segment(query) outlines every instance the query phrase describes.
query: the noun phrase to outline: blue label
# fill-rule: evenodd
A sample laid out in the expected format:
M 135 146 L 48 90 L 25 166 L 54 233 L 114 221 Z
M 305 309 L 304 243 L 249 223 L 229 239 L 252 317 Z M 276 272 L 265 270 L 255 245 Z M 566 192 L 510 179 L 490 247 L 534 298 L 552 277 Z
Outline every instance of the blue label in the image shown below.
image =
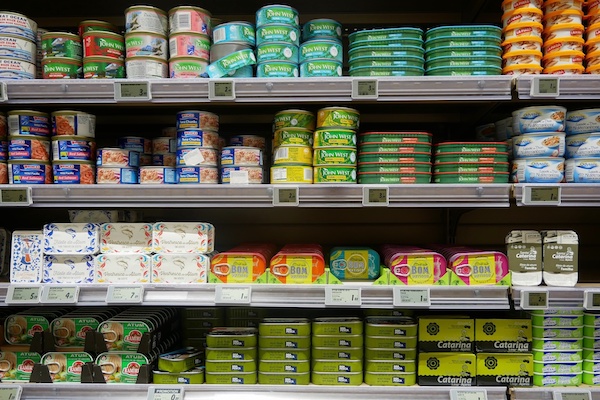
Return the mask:
M 137 184 L 138 182 L 138 170 L 133 168 L 121 168 L 120 173 L 120 183 L 123 184 Z
M 63 140 L 59 141 L 56 141 L 53 147 L 55 159 L 66 160 L 79 160 L 86 161 L 92 159 L 92 153 L 91 142 L 85 141 L 80 141 Z
M 43 136 L 50 136 L 50 131 L 49 120 L 47 117 L 39 116 L 32 116 L 22 115 L 18 117 L 18 126 L 19 124 L 18 134 L 22 135 Z M 9 126 L 11 126 L 10 121 L 11 117 L 9 115 Z
M 8 142 L 6 141 L 0 141 L 0 161 L 3 161 L 7 159 L 8 155 Z
M 13 164 L 10 165 L 12 176 L 12 184 L 44 184 L 46 180 L 46 165 L 30 164 Z
M 81 165 L 72 164 L 58 165 L 54 164 L 53 167 L 54 184 L 79 184 L 81 180 Z

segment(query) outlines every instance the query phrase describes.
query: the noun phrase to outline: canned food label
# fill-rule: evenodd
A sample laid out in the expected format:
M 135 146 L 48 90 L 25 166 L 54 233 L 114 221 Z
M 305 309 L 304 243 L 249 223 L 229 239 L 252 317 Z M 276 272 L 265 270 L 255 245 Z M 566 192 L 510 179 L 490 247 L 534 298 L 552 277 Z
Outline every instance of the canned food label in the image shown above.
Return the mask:
M 214 245 L 212 242 L 214 238 L 214 229 L 211 224 L 201 223 L 196 224 L 188 223 L 170 223 L 158 222 L 153 227 L 153 251 L 156 253 L 207 253 L 214 250 Z
M 303 29 L 303 33 L 305 40 L 312 38 L 321 37 L 330 37 L 341 38 L 342 34 L 342 30 L 340 24 L 336 22 L 332 21 L 310 21 L 304 25 Z M 386 36 L 384 39 L 388 37 Z
M 257 48 L 257 62 L 261 63 L 269 61 L 274 61 L 278 60 L 283 61 L 288 61 L 294 63 L 298 63 L 299 61 L 298 47 L 294 45 L 285 43 L 281 44 L 277 43 L 266 43 L 268 44 L 263 44 Z
M 141 167 L 139 174 L 139 184 L 177 184 L 176 172 L 175 168 L 146 167 Z
M 126 70 L 127 78 L 134 79 L 149 79 L 168 78 L 168 66 L 167 62 L 161 59 L 134 59 L 126 60 Z
M 515 156 L 519 158 L 534 157 L 562 157 L 565 153 L 565 141 L 564 134 L 551 134 L 522 135 L 515 138 L 513 142 Z
M 0 378 L 4 381 L 8 382 L 13 381 L 20 381 L 29 382 L 34 365 L 41 362 L 41 357 L 38 353 L 30 352 L 12 352 L 6 351 L 4 352 L 0 352 L 0 364 L 5 366 L 0 373 Z
M 271 183 L 313 183 L 313 170 L 311 167 L 303 166 L 283 166 L 279 167 L 271 167 Z
M 312 59 L 332 59 L 341 62 L 343 61 L 343 56 L 342 45 L 337 43 L 332 42 L 320 41 L 311 41 L 303 44 L 300 48 L 300 60 L 302 61 Z
M 44 253 L 53 255 L 68 254 L 96 254 L 99 250 L 99 225 L 92 223 L 80 223 L 76 224 L 68 223 L 50 223 L 43 226 L 44 240 Z
M 513 182 L 532 183 L 558 183 L 563 181 L 564 177 L 564 159 L 560 158 L 550 159 L 546 158 L 544 159 L 520 160 L 513 165 L 512 178 Z
M 235 165 L 258 166 L 262 166 L 262 152 L 260 149 L 236 147 L 232 148 L 226 148 L 222 150 L 221 157 L 221 165 Z
M 43 78 L 48 79 L 62 79 L 64 78 L 77 79 L 81 76 L 82 69 L 81 65 L 74 63 L 64 62 L 59 58 L 49 61 L 45 61 L 42 66 L 43 72 Z
M 244 171 L 247 173 L 247 177 L 248 183 L 258 184 L 263 183 L 263 171 L 262 167 L 222 167 L 221 183 L 231 183 L 231 171 Z
M 211 261 L 211 271 L 221 282 L 228 283 L 249 283 L 253 282 L 266 271 L 266 266 L 262 264 L 257 256 L 245 255 L 241 254 L 239 255 L 222 255 L 218 255 Z
M 185 111 L 177 114 L 177 130 L 190 129 L 204 129 L 213 131 L 218 132 L 219 128 L 219 119 L 216 114 L 200 111 Z
M 207 72 L 210 78 L 220 78 L 234 72 L 238 69 L 246 66 L 255 65 L 256 63 L 256 58 L 252 49 L 245 49 L 233 53 L 211 64 L 207 68 Z
M 170 74 L 170 78 L 199 78 L 205 75 L 208 62 L 204 60 L 190 60 L 173 59 L 169 62 Z
M 100 251 L 103 253 L 135 253 L 148 254 L 152 252 L 152 225 L 145 223 L 105 223 L 100 226 L 100 233 L 101 247 Z
M 77 383 L 81 382 L 81 375 L 84 364 L 93 361 L 92 357 L 87 353 L 73 353 L 51 352 L 45 354 L 42 358 L 41 363 L 47 366 L 50 373 L 50 376 L 53 382 L 72 382 Z
M 243 24 L 230 23 L 222 25 L 216 27 L 213 32 L 213 42 L 216 44 L 222 42 L 246 42 L 254 46 L 256 41 L 255 29 L 251 25 Z
M 84 60 L 83 68 L 84 78 L 87 79 L 106 79 L 125 78 L 125 68 L 123 62 L 113 61 L 114 62 L 94 61 Z
M 44 57 L 56 57 L 65 58 L 82 59 L 82 45 L 80 41 L 62 37 L 54 37 L 42 40 L 41 45 Z
M 93 149 L 92 142 L 83 140 L 54 140 L 52 143 L 53 160 L 77 160 L 88 161 L 92 159 L 92 153 Z
M 334 130 L 322 130 L 320 129 L 314 132 L 315 139 L 314 144 L 315 147 L 324 147 L 347 146 L 356 146 L 356 135 L 354 131 Z
M 273 5 L 274 6 L 266 6 L 258 10 L 256 17 L 257 26 L 259 26 L 271 23 L 276 23 L 296 25 L 296 27 L 299 23 L 299 19 L 297 11 L 290 7 Z
M 106 382 L 109 384 L 119 383 L 124 384 L 135 384 L 137 380 L 141 365 L 148 365 L 148 359 L 144 355 L 136 353 L 122 353 L 108 352 L 100 354 L 96 360 L 96 364 L 99 365 L 102 371 Z
M 167 32 L 168 21 L 167 16 L 161 12 L 152 10 L 136 9 L 126 10 L 126 19 L 125 28 L 127 33 L 137 31 L 144 31 L 158 33 L 165 36 Z
M 169 13 L 169 27 L 171 33 L 180 32 L 185 32 L 189 31 L 202 33 L 208 35 L 212 34 L 211 16 L 205 13 L 200 10 L 182 8 Z
M 282 145 L 294 145 L 313 146 L 313 135 L 310 131 L 298 129 L 299 130 L 285 129 L 276 130 L 275 135 L 274 145 L 278 147 Z
M 45 116 L 27 115 L 8 115 L 8 123 L 9 135 L 14 136 L 19 135 L 46 136 L 50 136 L 49 118 Z
M 92 255 L 77 256 L 75 255 L 46 255 L 44 258 L 44 270 L 42 283 L 55 283 L 57 284 L 72 283 L 78 284 L 83 283 L 93 283 L 94 277 L 94 259 Z
M 12 138 L 10 141 L 8 148 L 9 160 L 31 160 L 48 161 L 49 159 L 50 150 L 49 141 L 45 140 Z
M 36 76 L 36 69 L 34 64 L 19 60 L 13 59 L 0 59 L 0 78 L 5 79 L 34 79 Z
M 547 132 L 563 132 L 565 129 L 565 119 L 566 109 L 562 107 L 529 107 L 524 109 L 513 112 L 513 128 L 514 132 L 524 133 Z
M 390 266 L 391 272 L 406 285 L 431 285 L 436 283 L 445 273 L 445 261 L 441 261 L 441 256 L 431 255 L 405 255 L 394 258 Z
M 90 317 L 61 317 L 52 321 L 51 326 L 51 331 L 54 337 L 55 343 L 58 346 L 83 346 L 85 343 L 86 331 L 96 331 L 99 325 L 99 321 L 97 319 Z
M 238 146 L 255 147 L 264 150 L 266 146 L 266 142 L 265 138 L 260 136 L 254 135 L 237 135 L 230 138 L 230 145 L 234 146 Z
M 125 47 L 123 38 L 103 35 L 101 32 L 97 34 L 92 34 L 84 36 L 84 52 L 86 57 L 94 56 L 111 57 L 111 58 L 124 59 Z
M 299 111 L 287 111 L 281 112 L 275 115 L 274 122 L 274 126 L 275 130 L 286 128 L 301 128 L 306 129 L 311 131 L 314 130 L 315 124 L 315 117 L 312 113 L 305 111 L 297 110 Z
M 8 344 L 30 344 L 33 337 L 36 332 L 45 332 L 49 327 L 49 321 L 43 316 L 21 315 L 10 315 L 5 322 L 5 339 Z
M 161 59 L 166 60 L 168 56 L 167 49 L 167 39 L 163 37 L 141 33 L 136 33 L 134 34 L 129 34 L 125 39 L 125 47 L 127 50 L 127 57 L 146 56 L 156 57 Z
M 95 184 L 95 177 L 93 165 L 83 164 L 53 164 L 53 175 L 55 184 Z
M 136 151 L 129 151 L 126 149 L 100 149 L 97 153 L 97 165 L 100 166 L 128 167 L 128 166 L 135 167 L 139 167 L 139 161 L 140 153 Z
M 580 134 L 578 135 L 568 136 L 566 140 L 566 158 L 595 158 L 600 156 L 600 135 L 596 134 Z
M 318 149 L 314 151 L 314 165 L 320 165 L 324 164 L 327 165 L 331 164 L 346 165 L 356 165 L 356 150 L 336 149 Z
M 52 115 L 52 133 L 56 136 L 72 136 L 95 137 L 95 130 L 96 118 L 94 115 L 82 113 L 76 113 L 78 114 L 60 115 Z M 81 142 L 72 142 L 72 144 L 81 144 Z
M 567 113 L 566 122 L 566 128 L 567 134 L 591 133 L 600 131 L 600 109 L 592 109 L 588 110 L 571 111 Z
M 12 58 L 32 63 L 36 63 L 36 47 L 34 43 L 28 41 L 18 37 L 6 36 L 0 36 L 0 58 Z
M 156 254 L 153 256 L 152 277 L 152 283 L 177 283 L 181 284 L 194 283 L 205 283 L 207 280 L 207 274 L 210 267 L 210 257 L 199 254 Z
M 14 163 L 9 165 L 9 183 L 18 184 L 48 184 L 52 182 L 52 170 L 50 165 L 44 164 L 22 164 Z
M 258 65 L 257 70 L 257 77 L 279 77 L 283 78 L 288 77 L 298 77 L 299 75 L 298 69 L 296 63 L 271 61 L 272 62 L 266 62 Z
M 15 231 L 12 236 L 10 266 L 10 283 L 39 283 L 41 280 L 41 272 L 43 268 L 43 254 L 42 250 L 43 242 L 43 236 L 41 233 L 26 231 Z
M 177 183 L 183 184 L 186 183 L 211 183 L 215 184 L 218 183 L 218 169 L 213 166 L 202 167 L 190 166 L 181 166 L 177 168 Z
M 162 166 L 175 167 L 177 162 L 176 155 L 174 154 L 156 154 L 152 156 L 152 165 L 155 166 Z
M 147 255 L 131 254 L 127 255 L 123 254 L 114 253 L 110 254 L 101 254 L 96 257 L 95 262 L 96 268 L 95 283 L 150 283 L 151 261 L 151 257 Z M 130 350 L 134 351 L 138 348 Z
M 282 164 L 286 164 L 290 163 L 310 165 L 312 164 L 312 154 L 310 146 L 282 146 L 275 149 L 274 153 L 273 158 L 274 165 Z
M 300 34 L 299 29 L 293 26 L 289 25 L 265 25 L 257 29 L 257 44 L 260 45 L 265 42 L 284 42 L 293 44 L 299 47 L 299 38 Z
M 37 26 L 34 21 L 31 20 L 22 15 L 14 13 L 0 13 L 0 34 L 12 34 L 24 37 L 32 41 L 36 41 L 36 36 Z
M 574 159 L 570 160 L 567 160 L 565 177 L 567 182 L 582 183 L 596 183 L 600 182 L 600 159 Z
M 358 112 L 340 109 L 334 109 L 330 110 L 320 110 L 318 114 L 318 127 L 342 127 L 356 129 L 359 125 L 359 116 Z
M 187 56 L 197 57 L 206 60 L 210 59 L 210 40 L 206 37 L 193 35 L 182 34 L 171 36 L 169 40 L 169 51 L 170 57 Z
M 0 160 L 7 160 L 8 158 L 8 141 L 2 140 L 0 140 Z M 7 169 L 5 164 L 4 168 L 4 172 L 7 172 Z
M 330 167 L 314 167 L 314 177 L 315 183 L 356 183 L 356 168 Z
M 323 259 L 320 257 L 308 255 L 288 255 L 276 255 L 271 261 L 270 270 L 278 282 L 290 284 L 302 284 L 311 283 L 325 273 Z

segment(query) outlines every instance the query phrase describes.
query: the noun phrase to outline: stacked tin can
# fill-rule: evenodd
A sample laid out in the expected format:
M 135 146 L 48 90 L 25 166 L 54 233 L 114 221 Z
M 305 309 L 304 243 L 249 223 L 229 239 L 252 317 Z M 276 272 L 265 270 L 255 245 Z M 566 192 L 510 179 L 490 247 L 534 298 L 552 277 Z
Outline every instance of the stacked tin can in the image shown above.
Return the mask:
M 567 183 L 596 183 L 600 181 L 600 109 L 585 109 L 566 112 L 566 146 L 565 179 Z
M 409 317 L 368 317 L 365 322 L 366 343 L 365 354 L 365 383 L 376 386 L 409 386 L 416 384 L 417 358 L 417 324 L 415 320 Z
M 135 184 L 139 183 L 140 152 L 128 149 L 114 147 L 112 148 L 100 148 L 97 152 L 96 167 L 97 165 L 96 182 L 99 184 Z
M 509 179 L 508 147 L 505 142 L 444 142 L 436 145 L 433 180 L 436 183 L 507 183 Z
M 266 318 L 259 324 L 259 350 L 258 383 L 263 384 L 288 385 L 308 385 L 310 381 L 310 362 L 311 322 L 304 318 Z
M 36 67 L 37 55 L 36 47 L 37 27 L 35 22 L 23 15 L 10 12 L 0 11 L 0 15 L 2 16 L 3 24 L 11 26 L 5 28 L 0 36 L 0 75 L 5 79 L 33 79 L 38 75 Z
M 502 4 L 503 16 L 502 16 L 504 40 L 502 44 L 504 52 L 503 55 L 503 74 L 507 75 L 538 74 L 542 72 L 542 68 L 541 63 L 543 54 L 542 53 L 542 17 L 543 13 L 541 8 L 543 0 L 531 0 L 527 1 L 513 0 L 504 0 Z
M 77 111 L 58 111 L 51 114 L 52 126 L 52 158 L 53 178 L 55 184 L 94 184 L 96 172 L 94 165 L 96 154 L 95 131 L 96 119 L 95 115 Z
M 76 79 L 82 77 L 82 57 L 83 53 L 81 39 L 78 35 L 67 32 L 47 32 L 42 35 L 42 51 L 43 55 L 42 64 L 43 79 Z
M 513 158 L 511 177 L 514 183 L 558 183 L 564 181 L 565 161 L 563 157 L 565 153 L 565 126 L 566 108 L 558 106 L 531 106 L 513 112 Z
M 591 74 L 600 74 L 600 1 L 596 0 L 586 3 L 586 13 L 584 17 L 585 23 L 586 21 L 587 30 L 585 46 L 586 58 L 585 60 L 586 68 L 585 72 Z
M 0 184 L 8 184 L 8 167 L 7 163 L 8 155 L 8 143 L 7 139 L 8 131 L 7 119 L 5 113 L 0 113 Z
M 363 331 L 363 323 L 361 319 L 353 317 L 336 317 L 332 318 L 317 318 L 312 321 L 312 363 L 311 383 L 319 385 L 334 385 L 357 386 L 363 384 L 363 346 L 364 342 Z
M 273 140 L 273 165 L 271 168 L 271 184 L 292 183 L 305 183 L 309 184 L 313 183 L 313 170 L 312 166 L 313 156 L 313 133 L 315 129 L 316 121 L 315 115 L 309 111 L 293 109 L 278 112 L 274 117 L 273 128 L 274 135 Z
M 8 154 L 8 184 L 52 184 L 52 168 L 50 164 L 50 137 L 51 133 L 50 116 L 45 113 L 27 110 L 15 110 L 7 112 L 8 134 L 8 144 L 7 148 Z
M 256 44 L 256 36 L 254 27 L 251 23 L 244 21 L 237 21 L 220 24 L 213 29 L 213 44 L 210 50 L 210 60 L 211 64 L 207 70 L 209 77 L 213 78 L 228 77 L 250 77 L 254 76 L 254 71 L 253 67 L 256 63 L 256 57 L 254 53 L 254 48 Z
M 337 21 L 330 19 L 314 19 L 304 24 L 302 28 L 302 43 L 299 49 L 300 77 L 335 77 L 342 76 L 343 51 L 342 42 L 342 25 Z
M 123 35 L 119 34 L 116 27 L 108 22 L 91 20 L 86 20 L 79 23 L 79 33 L 82 38 L 83 46 L 83 75 L 84 79 L 125 78 L 125 68 L 124 64 L 125 54 L 125 44 Z
M 151 140 L 151 145 L 152 155 L 142 155 L 139 178 L 139 184 L 177 184 L 176 169 L 176 138 L 170 137 L 159 137 Z
M 222 163 L 221 172 L 221 183 L 227 184 L 234 183 L 239 183 L 260 184 L 265 182 L 265 168 L 261 165 L 236 165 L 227 165 L 227 159 L 225 164 Z M 229 142 L 229 146 L 226 151 L 228 154 L 230 150 L 237 150 L 238 148 L 242 151 L 246 149 L 249 157 L 251 152 L 257 153 L 259 149 L 261 158 L 265 156 L 266 144 L 266 138 L 256 135 L 249 135 L 241 134 L 230 137 Z
M 219 183 L 218 163 L 219 159 L 218 151 L 219 143 L 219 119 L 217 115 L 206 111 L 186 110 L 177 113 L 177 147 L 176 154 L 177 184 Z
M 546 0 L 543 5 L 544 15 L 543 19 L 544 31 L 544 56 L 542 60 L 543 74 L 582 74 L 584 70 L 583 62 L 585 55 L 583 51 L 583 40 L 579 32 L 583 32 L 583 1 L 577 0 Z M 595 31 L 599 26 L 588 31 L 588 37 L 592 38 Z
M 583 371 L 582 350 L 586 342 L 592 350 L 594 338 L 583 339 L 584 330 L 583 323 L 583 309 L 546 309 L 548 310 L 532 311 L 534 370 L 534 377 L 533 382 L 535 386 L 581 386 Z
M 425 35 L 426 75 L 440 76 L 473 75 L 500 75 L 502 71 L 501 45 L 501 29 L 491 25 L 461 25 L 457 26 L 445 26 L 429 29 Z
M 424 132 L 367 132 L 359 135 L 358 178 L 358 184 L 368 184 L 431 183 L 431 148 L 432 134 Z
M 218 327 L 213 329 L 207 334 L 206 343 L 207 343 L 205 369 L 206 367 L 206 383 L 211 384 L 257 384 L 257 328 Z
M 300 42 L 300 29 L 298 12 L 294 8 L 284 5 L 268 5 L 259 9 L 256 13 L 256 38 L 257 52 L 261 61 L 257 66 L 256 77 L 281 78 L 299 77 L 298 61 L 299 63 L 298 50 Z
M 585 312 L 583 317 L 584 329 L 583 369 L 583 383 L 587 385 L 600 385 L 600 353 L 596 344 L 600 339 L 600 315 L 597 313 L 589 312 Z
M 394 28 L 367 30 L 355 32 L 349 35 L 349 76 L 424 76 L 424 67 L 425 61 L 423 43 L 423 31 L 419 28 L 406 27 L 404 28 Z
M 168 23 L 167 13 L 159 8 L 148 6 L 132 6 L 125 10 L 126 21 L 125 26 L 125 40 L 126 58 L 125 62 L 126 74 L 129 79 L 148 79 L 165 78 L 169 76 L 167 60 L 169 50 L 167 41 Z
M 169 78 L 198 78 L 206 75 L 206 69 L 208 65 L 210 56 L 210 36 L 212 32 L 211 12 L 198 7 L 186 6 L 179 6 L 171 9 L 168 14 L 169 22 Z

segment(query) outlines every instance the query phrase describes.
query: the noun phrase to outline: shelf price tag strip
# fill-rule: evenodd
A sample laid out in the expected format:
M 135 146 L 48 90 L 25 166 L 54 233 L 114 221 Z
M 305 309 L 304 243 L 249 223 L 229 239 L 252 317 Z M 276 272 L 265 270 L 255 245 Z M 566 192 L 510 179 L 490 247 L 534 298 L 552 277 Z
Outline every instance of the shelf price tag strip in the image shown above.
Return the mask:
M 600 310 L 600 289 L 586 289 L 584 292 L 584 298 L 583 305 L 586 310 L 595 311 Z
M 18 286 L 10 285 L 8 288 L 6 297 L 5 302 L 11 304 L 38 304 L 40 301 L 41 290 L 41 286 L 37 285 L 25 286 Z
M 465 389 L 462 388 L 458 389 L 450 389 L 450 400 L 486 400 L 488 399 L 487 395 L 487 391 L 484 389 Z
M 3 384 L 0 388 L 0 400 L 20 400 L 21 398 L 22 392 L 22 388 L 21 386 L 11 385 L 5 385 Z
M 524 205 L 554 206 L 561 204 L 561 187 L 557 185 L 558 186 L 523 186 L 523 197 L 522 201 Z
M 363 197 L 362 202 L 363 206 L 380 206 L 385 207 L 389 206 L 389 187 L 385 186 L 380 187 L 364 186 L 363 189 Z
M 29 206 L 33 204 L 32 195 L 32 187 L 27 187 L 25 188 L 5 188 L 0 190 L 0 206 L 8 206 L 12 207 L 17 206 Z
M 347 288 L 329 287 L 325 287 L 325 305 L 328 306 L 340 307 L 347 306 L 362 306 L 361 292 L 361 288 Z
M 0 103 L 8 101 L 7 87 L 6 82 L 0 82 Z
M 214 101 L 222 100 L 225 101 L 231 101 L 236 99 L 235 80 L 209 80 L 208 94 L 209 100 Z
M 415 288 L 393 287 L 393 303 L 394 307 L 431 307 L 431 297 L 430 288 Z
M 560 94 L 560 80 L 558 77 L 542 76 L 536 76 L 532 78 L 530 93 L 530 97 L 545 98 L 557 98 Z
M 143 302 L 144 294 L 144 290 L 143 286 L 109 286 L 106 297 L 106 303 L 129 304 L 139 304 Z
M 367 99 L 378 99 L 378 79 L 352 79 L 352 91 L 351 95 L 352 99 L 356 100 Z
M 299 187 L 291 187 L 287 186 L 283 187 L 279 187 L 275 186 L 273 189 L 273 206 L 299 206 Z
M 251 304 L 251 287 L 234 287 L 216 286 L 215 291 L 215 304 L 244 304 L 248 305 Z
M 520 307 L 525 310 L 543 310 L 548 309 L 549 299 L 549 290 L 534 289 L 536 290 L 522 290 L 520 297 Z
M 165 387 L 156 387 L 152 386 L 148 388 L 148 393 L 147 400 L 184 400 L 184 389 L 181 387 L 171 387 L 173 388 Z
M 563 390 L 556 390 L 552 392 L 553 400 L 592 400 L 591 390 L 577 389 L 565 389 Z
M 148 101 L 152 100 L 151 85 L 150 81 L 129 81 L 125 82 L 114 82 L 114 96 L 116 101 Z
M 77 286 L 47 286 L 42 289 L 41 303 L 46 304 L 76 304 L 78 301 L 80 288 Z

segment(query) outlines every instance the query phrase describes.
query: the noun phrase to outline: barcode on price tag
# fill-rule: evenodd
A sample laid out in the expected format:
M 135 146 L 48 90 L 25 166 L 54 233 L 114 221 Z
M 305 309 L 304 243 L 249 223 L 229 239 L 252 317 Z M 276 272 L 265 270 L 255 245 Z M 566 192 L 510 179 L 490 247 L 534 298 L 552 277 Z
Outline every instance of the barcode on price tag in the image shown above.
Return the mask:
M 0 400 L 20 400 L 21 398 L 22 390 L 22 386 L 2 385 L 0 388 Z
M 106 299 L 106 303 L 116 303 L 120 304 L 127 303 L 138 304 L 143 302 L 144 294 L 144 290 L 143 286 L 109 286 L 107 293 Z
M 12 285 L 8 287 L 7 294 L 5 299 L 6 303 L 15 304 L 36 304 L 40 302 L 40 298 L 41 286 L 12 286 Z
M 59 303 L 64 304 L 73 304 L 77 303 L 79 295 L 79 287 L 75 286 L 48 286 L 43 288 L 42 293 L 42 298 L 41 302 L 44 303 L 55 304 Z
M 231 287 L 217 286 L 215 289 L 215 304 L 251 304 L 251 287 Z
M 339 307 L 348 306 L 362 306 L 361 292 L 361 288 L 348 288 L 326 287 L 325 290 L 325 306 L 335 306 Z
M 8 100 L 7 87 L 6 82 L 0 82 L 0 102 L 5 102 Z
M 148 81 L 140 81 L 134 82 L 128 81 L 130 82 L 114 82 L 114 95 L 116 101 L 148 101 L 152 99 L 151 90 L 151 83 Z
M 180 387 L 175 388 L 163 387 L 160 388 L 152 386 L 148 388 L 148 393 L 147 400 L 184 400 L 184 389 Z
M 571 389 L 564 390 L 557 390 L 553 392 L 553 400 L 592 400 L 591 391 L 587 390 Z
M 452 389 L 450 392 L 450 400 L 487 400 L 487 391 L 484 389 Z
M 431 307 L 430 288 L 422 288 L 416 289 L 410 288 L 394 287 L 393 292 L 393 303 L 394 307 Z

